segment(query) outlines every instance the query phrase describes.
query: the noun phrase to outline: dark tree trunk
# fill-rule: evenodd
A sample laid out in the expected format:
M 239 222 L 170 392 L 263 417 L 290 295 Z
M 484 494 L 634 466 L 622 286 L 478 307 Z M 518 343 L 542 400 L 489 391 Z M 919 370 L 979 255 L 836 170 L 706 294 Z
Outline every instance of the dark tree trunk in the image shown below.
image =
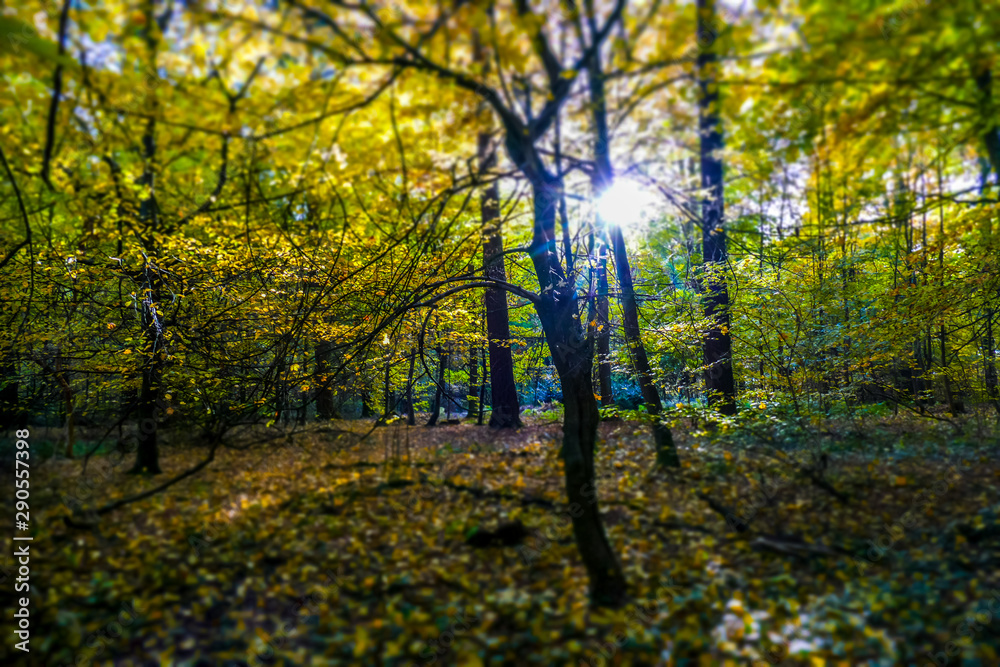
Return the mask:
M 616 273 L 621 293 L 624 330 L 627 345 L 647 411 L 653 418 L 653 433 L 657 451 L 657 461 L 663 466 L 678 467 L 680 463 L 670 430 L 658 418 L 663 409 L 661 399 L 654 383 L 651 369 L 642 339 L 638 316 L 638 307 L 632 274 L 622 231 L 619 225 L 612 225 L 609 230 Z M 595 158 L 594 185 L 598 197 L 611 187 L 614 176 L 608 150 L 609 142 L 603 74 L 598 51 L 590 61 L 588 76 L 595 135 Z M 610 395 L 610 367 L 598 371 L 606 374 Z M 599 341 L 599 354 L 607 354 L 602 348 L 608 343 Z M 604 395 L 604 375 L 601 375 L 602 400 Z M 599 299 L 597 309 L 602 309 Z M 605 269 L 605 290 L 606 294 L 606 273 Z
M 607 250 L 606 245 L 602 243 L 600 249 L 597 270 L 597 291 L 595 312 L 597 327 L 596 339 L 597 343 L 598 369 L 598 374 L 601 403 L 606 407 L 614 404 L 611 361 L 610 356 L 610 339 L 611 329 L 609 313 L 609 286 L 607 268 Z
M 489 424 L 490 428 L 515 428 L 521 426 L 519 402 L 514 378 L 512 352 L 510 346 L 509 314 L 505 289 L 497 288 L 486 288 L 485 301 L 490 367 L 492 410 Z M 487 279 L 506 282 L 503 254 L 503 242 L 499 216 L 499 195 L 497 185 L 493 182 L 483 193 L 481 206 L 484 240 L 484 274 Z M 481 169 L 484 173 L 495 165 L 496 159 L 490 149 L 489 134 L 480 134 L 478 147 Z
M 56 359 L 55 378 L 60 386 L 62 392 L 64 404 L 64 412 L 66 435 L 66 443 L 65 454 L 67 459 L 74 459 L 75 425 L 74 394 L 68 377 L 63 366 L 63 358 L 61 349 L 57 348 Z
M 723 166 L 719 154 L 723 147 L 718 107 L 717 58 L 709 43 L 699 50 L 696 69 L 699 88 L 699 123 L 702 188 L 706 193 L 702 205 L 704 284 L 704 313 L 711 323 L 703 344 L 706 392 L 710 404 L 715 404 L 723 414 L 736 414 L 734 377 L 732 363 L 728 286 L 723 274 L 727 260 L 727 248 L 724 218 Z M 698 35 L 713 35 L 712 27 L 715 23 L 715 0 L 698 0 Z
M 471 418 L 478 412 L 479 380 L 478 369 L 479 371 L 479 352 L 478 348 L 472 348 L 469 353 L 469 380 L 467 396 L 468 405 L 467 414 L 467 418 Z
M 445 371 L 448 361 L 448 356 L 440 347 L 436 351 L 439 359 L 438 370 L 438 379 L 435 387 L 435 391 L 431 414 L 426 426 L 433 426 L 438 423 L 440 412 L 442 405 L 442 399 L 445 377 Z
M 284 380 L 286 361 L 284 356 L 284 352 L 279 352 L 279 356 L 275 364 L 275 368 L 273 397 L 274 423 L 280 422 L 285 415 L 287 403 L 286 398 L 287 390 L 287 386 Z
M 987 308 L 984 340 L 982 342 L 982 351 L 984 358 L 984 376 L 986 393 L 998 414 L 1000 414 L 1000 391 L 998 391 L 998 376 L 995 358 L 995 341 L 993 329 L 994 314 L 992 308 Z
M 541 287 L 541 297 L 535 304 L 561 383 L 564 399 L 564 415 L 562 452 L 567 493 L 575 538 L 589 576 L 591 599 L 598 606 L 619 606 L 626 598 L 626 584 L 620 565 L 606 536 L 597 501 L 594 459 L 599 413 L 592 380 L 593 342 L 586 334 L 580 319 L 574 286 L 566 280 L 547 230 L 554 230 L 558 192 L 556 184 L 535 178 L 533 182 L 534 197 L 535 231 L 530 252 Z
M 317 388 L 316 403 L 317 419 L 324 420 L 332 419 L 335 415 L 334 396 L 332 385 L 333 380 L 329 375 L 331 368 L 331 362 L 330 357 L 332 344 L 326 340 L 317 344 L 315 353 L 316 365 L 314 380 Z
M 391 417 L 395 407 L 391 389 L 391 364 L 387 361 L 384 366 L 384 396 L 382 422 L 388 421 Z
M 485 380 L 488 372 L 487 365 L 487 357 L 485 349 L 479 349 L 483 380 L 481 380 L 479 387 L 478 411 L 477 418 L 477 425 L 482 426 L 484 421 L 484 409 L 486 401 L 486 390 L 487 384 Z
M 984 126 L 982 138 L 990 164 L 994 173 L 996 185 L 1000 189 L 1000 129 L 997 122 L 997 113 L 993 103 L 992 86 L 992 71 L 988 63 L 977 63 L 978 71 L 974 72 L 977 87 L 980 94 L 980 112 Z M 998 375 L 995 357 L 995 341 L 993 329 L 994 310 L 991 304 L 986 304 L 986 320 L 985 339 L 982 343 L 982 350 L 984 358 L 984 376 L 986 392 L 998 414 L 1000 414 L 1000 391 L 998 391 Z
M 161 389 L 163 365 L 161 326 L 157 309 L 159 302 L 159 290 L 153 285 L 143 309 L 143 323 L 145 342 L 146 361 L 142 370 L 142 381 L 138 401 L 139 432 L 135 464 L 129 472 L 133 474 L 161 474 L 158 459 L 158 440 L 159 404 Z
M 408 425 L 412 426 L 416 424 L 415 415 L 415 411 L 413 395 L 414 376 L 416 353 L 414 349 L 410 354 L 410 360 L 407 383 L 407 393 L 406 397 L 407 405 L 407 421 Z
M 953 414 L 961 414 L 965 412 L 965 408 L 961 396 L 956 395 L 953 389 L 948 364 L 947 340 L 945 324 L 940 325 L 940 340 L 941 370 L 946 398 L 949 408 Z
M 365 419 L 374 416 L 371 404 L 371 395 L 369 391 L 364 391 L 360 393 L 361 407 L 361 413 L 360 418 Z
M 15 356 L 6 357 L 0 367 L 0 427 L 7 429 L 25 425 L 23 412 L 19 403 L 19 371 Z

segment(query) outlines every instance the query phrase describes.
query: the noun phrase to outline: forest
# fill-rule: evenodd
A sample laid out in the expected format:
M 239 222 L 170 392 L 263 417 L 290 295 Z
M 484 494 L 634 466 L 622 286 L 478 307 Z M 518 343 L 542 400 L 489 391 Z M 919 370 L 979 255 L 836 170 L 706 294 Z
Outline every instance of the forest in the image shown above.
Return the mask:
M 0 563 L 3 664 L 32 666 L 527 665 L 707 667 L 1000 666 L 1000 19 L 994 0 L 0 0 L 0 458 L 5 544 Z

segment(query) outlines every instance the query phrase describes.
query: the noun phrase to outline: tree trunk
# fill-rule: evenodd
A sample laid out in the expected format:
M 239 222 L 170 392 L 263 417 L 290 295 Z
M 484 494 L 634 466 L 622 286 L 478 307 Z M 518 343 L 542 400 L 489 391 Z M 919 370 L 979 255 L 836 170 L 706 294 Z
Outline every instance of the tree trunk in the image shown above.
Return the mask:
M 0 427 L 7 429 L 23 426 L 23 417 L 21 407 L 19 403 L 19 379 L 20 375 L 15 355 L 11 354 L 3 359 L 3 363 L 0 366 L 0 402 Z
M 479 352 L 478 348 L 471 348 L 469 354 L 469 379 L 467 397 L 467 418 L 473 417 L 478 411 L 479 379 L 478 373 L 479 367 Z
M 992 71 L 989 65 L 984 63 L 977 63 L 978 71 L 974 73 L 977 87 L 980 93 L 980 113 L 984 124 L 983 141 L 989 161 L 995 176 L 996 185 L 1000 188 L 1000 127 L 998 127 L 992 93 Z M 994 310 L 991 304 L 986 303 L 986 333 L 982 348 L 984 359 L 984 376 L 986 392 L 999 416 L 1000 414 L 1000 391 L 998 391 L 998 375 L 995 358 L 995 342 L 993 328 Z
M 534 181 L 533 185 L 535 205 L 535 234 L 530 251 L 541 288 L 541 296 L 535 304 L 561 383 L 564 399 L 564 414 L 562 450 L 567 494 L 576 542 L 588 573 L 592 603 L 599 606 L 620 606 L 626 598 L 626 586 L 623 573 L 605 533 L 597 501 L 594 459 L 599 413 L 592 380 L 593 344 L 580 321 L 574 286 L 566 281 L 556 258 L 555 247 L 545 239 L 545 230 L 554 229 L 558 192 L 552 184 Z
M 448 356 L 440 347 L 436 351 L 439 359 L 438 372 L 438 379 L 435 388 L 435 394 L 430 417 L 425 426 L 433 426 L 437 424 L 439 417 L 442 404 L 442 398 L 445 376 L 445 370 L 448 360 Z
M 547 299 L 539 304 L 538 310 L 561 382 L 564 400 L 564 414 L 562 452 L 564 463 L 566 490 L 572 519 L 574 536 L 589 576 L 592 602 L 599 606 L 618 606 L 624 601 L 626 587 L 623 573 L 605 533 L 597 501 L 594 459 L 599 413 L 591 376 L 593 354 L 590 342 L 584 334 L 576 313 L 575 302 L 563 305 Z
M 485 349 L 479 349 L 480 359 L 483 380 L 479 383 L 479 391 L 477 425 L 482 426 L 484 421 L 484 409 L 486 402 L 486 389 L 487 385 L 485 379 L 488 373 L 487 364 L 487 355 Z
M 662 403 L 654 382 L 651 369 L 642 339 L 638 318 L 638 307 L 630 265 L 622 231 L 619 225 L 612 225 L 609 230 L 615 266 L 622 302 L 624 331 L 627 345 L 647 411 L 653 417 L 653 432 L 657 453 L 657 460 L 662 466 L 679 467 L 679 460 L 670 430 L 657 418 L 662 412 Z M 603 74 L 598 51 L 590 61 L 588 78 L 589 82 L 594 129 L 596 135 L 594 184 L 597 198 L 611 187 L 614 176 L 608 148 L 609 142 Z M 599 354 L 606 355 L 607 341 L 599 341 Z M 607 374 L 607 382 L 610 396 L 610 367 L 598 371 Z M 605 377 L 601 375 L 602 400 L 605 394 L 604 387 Z M 597 309 L 601 311 L 601 304 L 599 299 Z M 598 225 L 604 227 L 599 217 Z M 607 294 L 605 270 L 605 290 Z
M 704 285 L 704 300 L 705 314 L 711 323 L 703 344 L 706 392 L 710 404 L 715 404 L 723 414 L 736 414 L 734 377 L 732 363 L 728 286 L 723 273 L 727 260 L 727 249 L 724 219 L 723 165 L 719 154 L 723 147 L 718 107 L 717 66 L 716 55 L 709 44 L 699 50 L 696 69 L 699 88 L 699 123 L 702 188 L 706 193 L 702 206 Z M 715 0 L 698 0 L 698 35 L 712 34 L 711 26 L 715 24 Z
M 597 339 L 598 373 L 601 402 L 603 406 L 607 407 L 614 404 L 614 400 L 612 380 L 612 370 L 610 356 L 610 339 L 611 329 L 609 313 L 609 286 L 607 268 L 607 247 L 602 243 L 600 249 L 597 270 L 597 292 L 595 313 L 597 326 L 596 341 Z
M 130 474 L 161 474 L 158 459 L 158 404 L 160 396 L 162 377 L 163 355 L 161 347 L 160 323 L 155 309 L 158 303 L 159 290 L 154 288 L 143 307 L 144 333 L 146 341 L 146 362 L 142 370 L 142 381 L 139 397 L 138 413 L 139 421 L 138 443 L 135 462 Z
M 490 428 L 516 428 L 521 426 L 520 409 L 514 377 L 512 353 L 510 347 L 509 315 L 505 289 L 499 288 L 486 288 L 485 301 L 488 343 L 490 359 L 490 377 L 492 400 L 492 410 L 489 424 Z M 481 204 L 484 239 L 484 274 L 488 279 L 506 282 L 503 255 L 503 242 L 499 218 L 499 197 L 497 185 L 493 183 L 484 191 Z M 489 136 L 483 133 L 479 137 L 479 157 L 484 172 L 495 164 L 495 156 L 489 151 Z
M 331 366 L 330 353 L 332 345 L 329 341 L 322 341 L 317 344 L 315 353 L 316 365 L 314 380 L 317 388 L 316 393 L 316 402 L 317 420 L 329 420 L 335 416 L 334 399 L 334 394 L 332 386 L 333 379 L 329 377 Z
M 387 422 L 390 418 L 395 407 L 392 395 L 391 386 L 391 364 L 387 361 L 384 366 L 384 402 L 384 407 L 382 421 Z
M 407 421 L 408 425 L 412 426 L 416 424 L 415 415 L 415 411 L 413 395 L 414 375 L 416 351 L 411 349 L 407 383 Z
M 66 439 L 65 454 L 67 459 L 74 459 L 75 431 L 74 395 L 68 379 L 65 374 L 63 367 L 63 361 L 61 350 L 57 349 L 56 356 L 56 360 L 55 377 L 60 386 L 64 401 Z

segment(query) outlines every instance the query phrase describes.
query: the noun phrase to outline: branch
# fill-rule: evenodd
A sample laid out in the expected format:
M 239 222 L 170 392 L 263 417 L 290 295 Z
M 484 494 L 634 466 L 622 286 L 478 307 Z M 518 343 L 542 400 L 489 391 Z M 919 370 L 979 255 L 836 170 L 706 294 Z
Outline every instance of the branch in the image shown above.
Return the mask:
M 217 437 L 213 443 L 207 457 L 199 463 L 186 471 L 147 491 L 114 502 L 86 514 L 93 516 L 101 516 L 129 504 L 148 498 L 197 473 L 206 467 L 214 460 L 215 453 L 222 439 Z M 63 516 L 64 522 L 69 526 L 75 528 L 93 528 L 94 524 L 74 522 L 70 516 Z
M 58 111 L 62 95 L 63 73 L 63 66 L 60 58 L 54 72 L 53 89 L 46 129 L 46 141 L 43 153 L 43 161 L 41 175 L 43 180 L 50 190 L 54 190 L 49 174 L 55 141 L 55 129 Z M 69 11 L 72 0 L 64 0 L 59 19 L 58 38 L 58 52 L 60 57 L 65 56 L 65 45 Z

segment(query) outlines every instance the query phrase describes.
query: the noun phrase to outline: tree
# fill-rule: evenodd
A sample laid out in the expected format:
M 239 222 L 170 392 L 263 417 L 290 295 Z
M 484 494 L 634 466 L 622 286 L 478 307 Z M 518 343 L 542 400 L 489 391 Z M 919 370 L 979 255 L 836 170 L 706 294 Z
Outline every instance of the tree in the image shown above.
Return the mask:
M 723 145 L 719 114 L 718 61 L 714 48 L 715 40 L 713 36 L 698 53 L 697 66 L 701 183 L 704 194 L 702 205 L 702 253 L 705 270 L 703 284 L 705 313 L 710 323 L 704 342 L 705 384 L 710 403 L 717 403 L 722 414 L 736 414 L 735 385 L 732 361 L 732 339 L 730 329 L 729 296 L 726 278 L 727 248 L 724 209 L 724 189 L 722 160 L 720 155 Z M 716 25 L 714 0 L 697 0 L 699 45 L 703 35 L 711 34 Z
M 512 428 L 521 426 L 519 402 L 515 383 L 507 298 L 503 287 L 495 286 L 485 289 L 485 303 L 489 358 L 491 397 L 491 415 L 489 423 L 490 428 Z M 481 201 L 481 213 L 484 240 L 483 244 L 484 276 L 491 285 L 501 285 L 507 281 L 504 263 L 504 248 L 500 216 L 498 183 L 494 180 L 484 189 Z M 496 166 L 496 153 L 490 142 L 490 134 L 482 131 L 478 137 L 478 155 L 481 172 L 488 173 Z
M 653 431 L 659 464 L 671 467 L 679 467 L 680 461 L 669 429 L 659 418 L 663 408 L 643 342 L 638 317 L 638 304 L 623 233 L 620 225 L 610 225 L 609 234 L 613 251 L 615 269 L 621 296 L 626 344 L 647 410 L 653 419 Z M 610 158 L 610 138 L 607 119 L 606 97 L 600 45 L 597 45 L 587 63 L 588 78 L 595 148 L 594 177 L 595 198 L 599 198 L 613 186 L 614 173 Z M 601 340 L 599 356 L 602 399 L 606 382 L 610 392 L 610 370 L 606 368 L 607 338 Z M 597 305 L 597 323 L 600 328 L 610 330 L 607 320 L 607 303 Z M 590 34 L 597 34 L 597 26 L 592 3 L 588 3 L 588 17 Z M 598 270 L 599 280 L 606 280 L 606 267 L 602 256 Z M 599 220 L 597 225 L 603 229 L 606 223 Z M 606 282 L 603 291 L 607 295 Z M 582 39 L 582 29 L 578 33 Z

